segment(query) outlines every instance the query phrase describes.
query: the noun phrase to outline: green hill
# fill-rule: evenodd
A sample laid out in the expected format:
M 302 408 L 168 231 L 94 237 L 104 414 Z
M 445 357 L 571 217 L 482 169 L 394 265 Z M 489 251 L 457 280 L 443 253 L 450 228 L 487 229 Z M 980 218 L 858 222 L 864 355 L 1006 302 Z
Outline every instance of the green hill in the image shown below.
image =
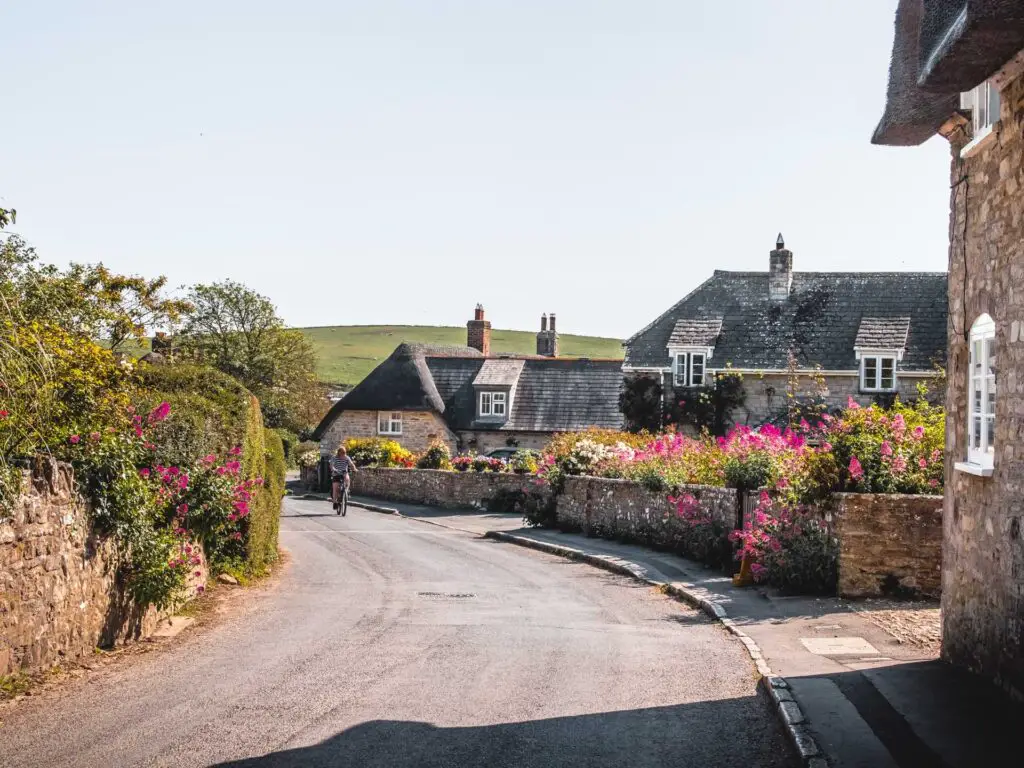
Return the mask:
M 338 385 L 354 386 L 403 342 L 412 342 L 459 345 L 466 343 L 466 329 L 457 327 L 413 326 L 335 326 L 299 329 L 310 339 L 319 356 L 318 374 L 323 381 Z M 621 340 L 617 339 L 559 334 L 559 354 L 568 357 L 621 358 L 623 354 Z M 494 329 L 491 337 L 492 353 L 534 354 L 536 350 L 536 332 L 501 330 Z

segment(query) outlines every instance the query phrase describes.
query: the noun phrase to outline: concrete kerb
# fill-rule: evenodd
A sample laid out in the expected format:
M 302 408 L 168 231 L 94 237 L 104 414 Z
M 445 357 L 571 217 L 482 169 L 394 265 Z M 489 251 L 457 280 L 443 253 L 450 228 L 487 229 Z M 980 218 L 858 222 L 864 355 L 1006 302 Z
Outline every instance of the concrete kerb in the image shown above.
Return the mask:
M 773 674 L 756 642 L 736 625 L 722 605 L 703 596 L 681 584 L 666 582 L 652 578 L 643 566 L 615 557 L 591 554 L 574 548 L 541 541 L 501 531 L 487 531 L 485 537 L 511 543 L 582 562 L 615 573 L 636 579 L 660 590 L 700 610 L 720 623 L 743 644 L 760 674 L 759 685 L 766 691 L 774 710 L 804 766 L 808 768 L 827 768 L 827 763 L 806 724 L 806 717 L 790 692 L 788 682 L 783 678 Z
M 349 505 L 372 511 L 387 514 L 402 516 L 398 509 L 392 508 L 361 502 L 354 501 L 350 499 Z M 305 500 L 313 500 L 330 501 L 330 495 L 323 493 L 308 492 L 302 495 L 295 496 L 296 499 Z

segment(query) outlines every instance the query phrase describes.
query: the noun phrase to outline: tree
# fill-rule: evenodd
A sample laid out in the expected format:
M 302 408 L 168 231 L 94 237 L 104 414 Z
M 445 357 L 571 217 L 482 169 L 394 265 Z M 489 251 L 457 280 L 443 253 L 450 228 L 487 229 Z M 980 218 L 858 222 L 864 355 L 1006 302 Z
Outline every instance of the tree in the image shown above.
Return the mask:
M 181 345 L 184 353 L 239 379 L 260 399 L 268 427 L 287 427 L 296 433 L 314 423 L 327 408 L 323 387 L 316 378 L 316 353 L 302 332 L 286 328 L 269 299 L 234 281 L 228 280 L 219 283 L 194 286 L 189 295 L 192 311 L 185 324 Z

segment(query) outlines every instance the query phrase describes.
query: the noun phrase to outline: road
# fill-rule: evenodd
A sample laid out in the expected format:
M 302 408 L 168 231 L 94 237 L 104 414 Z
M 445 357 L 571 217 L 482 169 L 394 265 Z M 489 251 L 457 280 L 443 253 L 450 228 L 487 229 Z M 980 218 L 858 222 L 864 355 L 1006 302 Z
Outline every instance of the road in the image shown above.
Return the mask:
M 0 763 L 7 768 L 146 766 L 356 766 L 402 768 L 441 766 L 792 766 L 787 745 L 764 700 L 756 696 L 753 668 L 741 645 L 699 613 L 634 582 L 583 565 L 443 527 L 354 508 L 345 519 L 334 516 L 325 502 L 286 499 L 280 538 L 292 561 L 277 585 L 246 596 L 246 608 L 211 628 L 182 635 L 169 647 L 71 683 L 62 693 L 26 700 L 8 713 L 0 734 Z

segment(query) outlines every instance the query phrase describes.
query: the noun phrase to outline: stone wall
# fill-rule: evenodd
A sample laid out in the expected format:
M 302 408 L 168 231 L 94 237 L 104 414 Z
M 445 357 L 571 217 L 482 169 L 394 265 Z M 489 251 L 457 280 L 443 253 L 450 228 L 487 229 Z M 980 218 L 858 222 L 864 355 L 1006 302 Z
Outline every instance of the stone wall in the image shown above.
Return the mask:
M 853 494 L 837 494 L 832 520 L 833 529 L 840 542 L 838 591 L 842 597 L 860 597 L 893 596 L 900 597 L 938 597 L 941 589 L 942 533 L 943 496 Z
M 588 535 L 639 543 L 661 548 L 674 548 L 680 540 L 687 526 L 679 516 L 675 507 L 670 503 L 666 492 L 651 492 L 632 481 L 576 476 L 566 477 L 563 493 L 557 497 L 557 524 L 564 530 L 581 531 Z M 692 494 L 703 509 L 711 513 L 712 517 L 730 531 L 737 525 L 738 493 L 735 489 L 704 486 L 685 486 L 680 492 Z
M 0 520 L 0 676 L 20 670 L 31 672 L 46 670 L 63 661 L 91 655 L 97 646 L 107 646 L 144 637 L 154 630 L 161 616 L 153 609 L 142 611 L 128 601 L 117 583 L 113 543 L 92 533 L 85 505 L 74 493 L 71 469 L 54 463 L 44 463 L 34 473 L 24 473 L 23 493 L 15 505 L 13 517 Z M 190 581 L 189 594 L 207 580 L 205 557 L 198 576 Z
M 351 493 L 386 500 L 453 508 L 469 508 L 486 506 L 486 501 L 502 491 L 521 491 L 548 494 L 547 486 L 538 485 L 536 476 L 507 473 L 494 473 L 460 472 L 387 468 L 365 468 L 352 475 Z
M 341 412 L 324 433 L 320 441 L 321 455 L 328 456 L 334 454 L 340 444 L 348 438 L 380 437 L 394 440 L 407 449 L 418 453 L 423 451 L 435 440 L 439 439 L 448 444 L 450 450 L 455 454 L 457 446 L 457 438 L 449 429 L 441 417 L 430 411 L 403 411 L 402 435 L 378 435 L 378 413 L 374 411 L 358 411 L 354 410 Z
M 946 502 L 943 571 L 943 655 L 950 661 L 985 675 L 1019 697 L 1024 697 L 1024 446 L 1024 431 L 1024 77 L 1019 76 L 1002 90 L 1000 120 L 992 137 L 973 156 L 962 160 L 959 151 L 971 137 L 960 130 L 952 134 L 951 201 L 949 279 Z M 991 477 L 974 476 L 954 469 L 954 463 L 966 457 L 968 350 L 967 335 L 974 321 L 985 312 L 995 321 L 996 386 L 994 471 Z

